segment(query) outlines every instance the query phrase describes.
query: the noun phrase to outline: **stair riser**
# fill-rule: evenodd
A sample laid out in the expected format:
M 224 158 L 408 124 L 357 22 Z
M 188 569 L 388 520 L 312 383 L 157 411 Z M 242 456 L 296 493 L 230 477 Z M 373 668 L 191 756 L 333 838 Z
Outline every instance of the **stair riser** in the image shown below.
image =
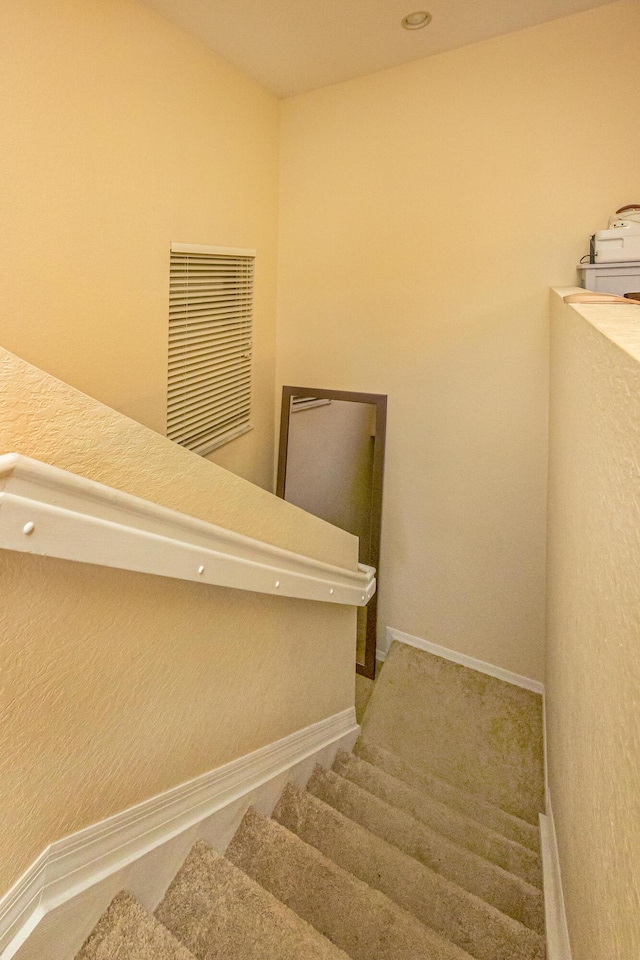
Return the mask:
M 366 763 L 348 754 L 349 760 L 341 753 L 337 758 L 333 768 L 335 772 L 383 800 L 390 805 L 397 807 L 455 843 L 494 863 L 540 889 L 542 881 L 540 858 L 530 850 L 502 837 L 479 824 L 452 811 L 439 803 Z
M 75 960 L 143 960 L 196 960 L 198 959 L 137 901 L 122 890 L 113 900 L 76 956 Z
M 383 895 L 367 886 L 325 858 L 317 851 L 278 824 L 250 811 L 231 842 L 226 854 L 229 859 L 350 956 L 351 960 L 469 960 L 469 955 L 448 943 L 400 909 Z
M 230 862 L 200 841 L 194 846 L 154 914 L 199 960 L 298 960 L 301 956 L 307 960 L 349 960 L 346 955 Z
M 443 781 L 417 770 L 392 754 L 361 739 L 356 744 L 353 751 L 356 756 L 376 766 L 383 771 L 428 795 L 455 811 L 473 819 L 509 839 L 514 841 L 538 854 L 540 853 L 540 839 L 538 827 L 518 818 L 495 806 L 487 803 L 480 798 L 460 790 Z
M 539 933 L 544 933 L 544 910 L 542 892 L 490 862 L 451 842 L 403 812 L 387 804 L 348 781 L 331 772 L 317 769 L 308 784 L 309 792 L 384 840 L 466 890 L 478 896 L 504 913 Z
M 307 793 L 287 787 L 274 813 L 274 818 L 347 871 L 392 899 L 402 908 L 479 960 L 541 960 L 544 950 L 542 940 L 537 934 L 430 870 Z

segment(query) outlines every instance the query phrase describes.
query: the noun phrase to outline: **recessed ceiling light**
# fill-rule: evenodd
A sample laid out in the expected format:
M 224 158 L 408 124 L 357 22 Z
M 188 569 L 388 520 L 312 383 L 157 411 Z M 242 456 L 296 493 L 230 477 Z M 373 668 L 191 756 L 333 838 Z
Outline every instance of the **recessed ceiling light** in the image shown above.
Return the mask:
M 418 11 L 405 16 L 401 22 L 404 29 L 413 30 L 419 29 L 429 24 L 432 19 L 432 15 L 430 13 L 423 11 Z

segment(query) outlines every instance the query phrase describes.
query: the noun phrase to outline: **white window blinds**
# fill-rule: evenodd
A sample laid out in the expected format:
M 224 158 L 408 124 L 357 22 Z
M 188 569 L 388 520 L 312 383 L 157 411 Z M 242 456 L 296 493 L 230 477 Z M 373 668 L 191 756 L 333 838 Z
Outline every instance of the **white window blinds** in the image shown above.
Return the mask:
M 255 251 L 172 243 L 170 274 L 168 406 L 167 437 L 201 455 L 250 430 L 251 384 L 252 308 Z

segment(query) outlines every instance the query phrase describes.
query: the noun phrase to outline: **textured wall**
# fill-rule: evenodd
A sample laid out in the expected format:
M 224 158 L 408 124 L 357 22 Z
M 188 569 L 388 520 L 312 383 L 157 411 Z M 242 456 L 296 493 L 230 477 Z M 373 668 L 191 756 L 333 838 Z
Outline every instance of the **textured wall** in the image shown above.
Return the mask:
M 0 127 L 4 149 L 0 153 L 0 214 L 6 241 L 0 263 L 0 345 L 115 408 L 164 433 L 166 420 L 169 249 L 171 241 L 256 248 L 253 431 L 212 453 L 212 460 L 271 490 L 273 475 L 275 304 L 279 108 L 277 100 L 139 0 L 3 0 L 0 36 Z
M 547 290 L 551 283 L 575 283 L 575 265 L 588 248 L 588 236 L 637 191 L 640 126 L 632 121 L 640 109 L 640 57 L 617 55 L 640 30 L 640 5 L 625 1 L 284 101 L 282 119 L 278 358 L 279 382 L 389 394 L 380 591 L 381 628 L 386 624 L 537 679 L 543 678 L 547 421 Z
M 0 550 L 0 834 L 2 841 L 0 892 L 6 889 L 51 841 L 353 704 L 354 608 L 265 596 Z M 0 452 L 14 450 L 263 540 L 355 569 L 357 561 L 356 539 L 187 451 L 7 353 L 0 350 Z
M 18 452 L 126 491 L 180 511 L 297 552 L 353 569 L 357 568 L 357 542 L 349 535 L 286 503 L 239 477 L 186 450 L 0 348 L 0 453 Z
M 563 884 L 574 960 L 638 960 L 640 944 L 640 580 L 640 307 L 570 307 L 553 295 L 549 514 L 548 629 L 546 686 L 550 790 L 559 843 Z

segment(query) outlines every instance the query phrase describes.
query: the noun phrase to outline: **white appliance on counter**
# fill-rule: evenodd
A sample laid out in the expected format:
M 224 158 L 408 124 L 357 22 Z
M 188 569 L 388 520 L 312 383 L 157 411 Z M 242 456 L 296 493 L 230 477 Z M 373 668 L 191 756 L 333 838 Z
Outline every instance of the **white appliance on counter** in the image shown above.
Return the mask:
M 578 265 L 578 269 L 581 286 L 590 291 L 615 294 L 622 297 L 627 293 L 640 291 L 640 256 L 636 262 L 602 263 L 587 263 Z
M 640 260 L 640 204 L 628 204 L 618 210 L 609 220 L 609 229 L 596 231 L 593 242 L 594 259 L 595 263 L 615 263 Z
M 627 227 L 611 228 L 595 232 L 595 263 L 629 261 L 635 261 L 640 260 L 640 223 Z
M 640 291 L 640 204 L 627 204 L 617 210 L 615 214 L 609 218 L 608 229 L 597 231 L 591 238 L 591 247 L 588 264 L 582 262 L 578 265 L 579 285 L 590 291 L 623 296 L 628 293 Z

